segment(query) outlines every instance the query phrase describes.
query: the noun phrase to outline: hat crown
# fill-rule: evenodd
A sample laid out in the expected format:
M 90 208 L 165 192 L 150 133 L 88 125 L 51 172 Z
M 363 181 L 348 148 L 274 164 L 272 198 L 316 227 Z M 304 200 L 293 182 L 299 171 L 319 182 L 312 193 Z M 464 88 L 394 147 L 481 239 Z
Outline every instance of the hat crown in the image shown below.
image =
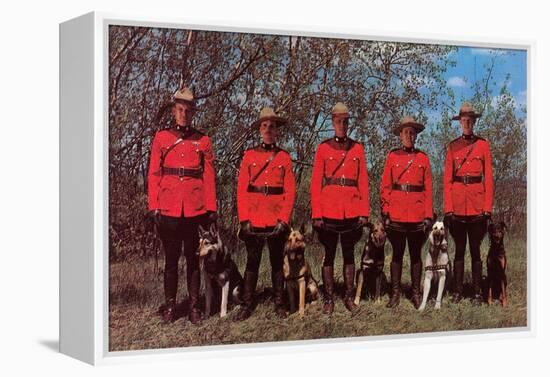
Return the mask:
M 191 89 L 187 87 L 184 87 L 174 93 L 173 98 L 175 100 L 181 100 L 185 101 L 192 102 L 194 101 L 194 97 L 193 93 Z
M 415 124 L 419 123 L 415 120 L 415 118 L 409 115 L 407 115 L 400 119 L 400 125 L 411 123 L 415 123 Z
M 332 110 L 332 114 L 349 114 L 349 110 L 347 106 L 343 103 L 342 102 L 338 102 L 333 106 Z
M 273 108 L 269 107 L 265 107 L 261 109 L 259 118 L 262 119 L 262 118 L 275 117 L 277 116 L 274 111 Z
M 474 112 L 474 110 L 473 105 L 469 102 L 464 102 L 461 107 L 460 109 L 460 113 L 469 113 Z

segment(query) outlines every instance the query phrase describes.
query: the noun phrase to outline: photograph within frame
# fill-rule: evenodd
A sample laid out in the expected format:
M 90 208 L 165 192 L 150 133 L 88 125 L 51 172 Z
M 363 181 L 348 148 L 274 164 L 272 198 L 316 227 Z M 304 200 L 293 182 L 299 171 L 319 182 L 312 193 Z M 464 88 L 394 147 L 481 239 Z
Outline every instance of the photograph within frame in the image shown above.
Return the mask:
M 409 43 L 110 25 L 109 36 L 109 351 L 365 336 L 518 327 L 527 326 L 527 103 L 527 51 Z M 406 251 L 401 268 L 402 290 L 398 307 L 387 308 L 388 292 L 380 302 L 360 300 L 358 309 L 347 310 L 346 270 L 340 246 L 336 251 L 333 267 L 333 314 L 324 314 L 326 289 L 322 273 L 325 253 L 313 228 L 311 197 L 312 167 L 319 146 L 332 143 L 334 115 L 349 113 L 348 134 L 365 152 L 349 156 L 357 162 L 363 154 L 368 178 L 368 198 L 347 208 L 345 196 L 329 195 L 328 202 L 340 200 L 346 214 L 369 202 L 368 213 L 355 213 L 352 217 L 369 217 L 372 223 L 382 219 L 381 181 L 390 154 L 402 144 L 393 131 L 409 123 L 424 126 L 416 145 L 429 162 L 433 185 L 433 210 L 439 220 L 444 220 L 444 168 L 450 142 L 461 136 L 461 124 L 451 119 L 459 114 L 464 102 L 471 102 L 473 114 L 480 114 L 474 130 L 490 147 L 494 185 L 493 224 L 502 221 L 507 225 L 505 240 L 509 300 L 506 310 L 499 305 L 474 305 L 473 267 L 468 246 L 464 258 L 463 301 L 452 303 L 450 294 L 443 296 L 442 308 L 435 311 L 433 299 L 422 314 L 415 309 L 412 298 L 410 252 Z M 237 207 L 237 182 L 245 150 L 255 151 L 261 143 L 257 121 L 266 120 L 283 123 L 277 144 L 291 162 L 296 191 L 291 216 L 284 221 L 298 230 L 303 223 L 307 257 L 321 293 L 316 305 L 306 304 L 303 319 L 299 312 L 283 319 L 276 315 L 274 280 L 269 252 L 264 249 L 258 273 L 251 317 L 239 322 L 232 321 L 240 306 L 230 304 L 228 316 L 220 319 L 218 312 L 194 325 L 190 320 L 187 267 L 183 253 L 179 258 L 175 318 L 166 317 L 162 243 L 155 230 L 155 218 L 150 215 L 149 187 L 151 148 L 156 134 L 174 127 L 173 103 L 191 103 L 198 108 L 191 125 L 202 133 L 190 144 L 195 147 L 205 135 L 212 141 L 218 232 L 242 276 L 246 275 L 247 253 L 243 242 L 236 237 L 243 218 Z M 489 240 L 486 236 L 481 244 L 482 275 L 478 282 L 483 301 L 487 301 Z M 391 281 L 392 249 L 388 238 L 383 255 L 383 274 Z M 355 268 L 359 268 L 368 229 L 352 250 Z M 450 261 L 456 262 L 454 236 L 447 236 Z M 206 305 L 203 286 L 197 298 L 197 307 L 203 312 Z M 464 163 L 482 160 L 484 155 L 472 153 Z M 429 245 L 422 247 L 422 262 L 426 263 Z M 282 293 L 284 309 L 289 309 L 286 289 Z M 390 221 L 399 223 L 399 216 L 390 210 Z M 178 171 L 174 178 L 195 181 Z M 331 212 L 331 204 L 324 204 L 323 211 Z M 351 278 L 355 295 L 356 272 Z M 407 196 L 416 192 L 399 190 Z M 414 121 L 402 121 L 409 114 Z M 274 166 L 283 170 L 283 161 Z M 344 180 L 343 191 L 349 191 Z

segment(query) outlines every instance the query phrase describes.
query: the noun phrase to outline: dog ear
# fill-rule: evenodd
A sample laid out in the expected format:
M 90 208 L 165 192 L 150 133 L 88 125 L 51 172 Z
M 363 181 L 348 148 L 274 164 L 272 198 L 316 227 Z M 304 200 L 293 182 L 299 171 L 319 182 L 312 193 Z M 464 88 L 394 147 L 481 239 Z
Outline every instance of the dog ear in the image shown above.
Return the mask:
M 503 229 L 507 231 L 508 230 L 507 227 L 506 223 L 503 221 L 502 221 L 499 223 Z
M 372 232 L 372 230 L 374 226 L 372 222 L 368 221 L 366 225 L 370 232 L 371 230 Z
M 494 223 L 490 223 L 488 227 L 488 232 L 491 233 L 494 231 Z
M 200 238 L 204 238 L 203 237 L 206 232 L 206 230 L 202 227 L 203 226 L 199 224 L 198 230 L 199 236 Z
M 302 222 L 302 223 L 299 229 L 300 232 L 303 236 L 305 233 L 305 222 Z
M 211 234 L 216 235 L 217 235 L 217 227 L 215 222 L 212 222 L 210 225 L 209 230 Z
M 434 224 L 437 220 L 438 216 L 436 212 L 433 212 L 432 222 L 433 220 Z

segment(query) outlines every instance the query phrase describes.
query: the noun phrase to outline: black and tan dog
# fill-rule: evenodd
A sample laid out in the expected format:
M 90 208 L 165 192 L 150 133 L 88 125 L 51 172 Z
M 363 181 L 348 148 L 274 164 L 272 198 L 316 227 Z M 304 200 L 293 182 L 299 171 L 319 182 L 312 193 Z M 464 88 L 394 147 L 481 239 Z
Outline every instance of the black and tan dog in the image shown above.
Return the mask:
M 503 307 L 508 306 L 506 267 L 507 263 L 504 245 L 504 235 L 507 229 L 506 224 L 502 222 L 490 224 L 488 230 L 490 242 L 490 246 L 487 258 L 487 266 L 488 296 L 487 300 L 488 304 L 492 304 L 493 298 L 498 297 Z
M 299 316 L 303 317 L 305 313 L 306 294 L 308 294 L 312 303 L 316 302 L 319 296 L 318 285 L 311 272 L 311 268 L 305 258 L 305 249 L 306 245 L 304 237 L 304 227 L 302 226 L 300 230 L 296 230 L 292 229 L 286 242 L 284 249 L 284 259 L 283 270 L 285 278 L 291 314 L 296 311 L 296 298 L 298 298 L 298 308 Z
M 210 316 L 212 303 L 215 296 L 220 298 L 220 317 L 226 316 L 229 296 L 230 291 L 232 294 L 233 302 L 236 304 L 240 303 L 241 295 L 243 291 L 243 279 L 236 265 L 232 259 L 228 248 L 224 246 L 216 226 L 212 224 L 207 231 L 199 225 L 199 235 L 200 239 L 198 252 L 201 269 L 203 270 L 203 275 L 205 286 L 205 317 Z M 221 297 L 215 294 L 221 291 Z
M 386 232 L 383 223 L 378 221 L 373 224 L 369 224 L 370 233 L 362 254 L 360 267 L 356 275 L 356 293 L 354 303 L 358 306 L 364 289 L 367 296 L 372 297 L 376 302 L 380 301 L 383 290 L 387 282 L 384 272 L 384 247 L 386 240 Z

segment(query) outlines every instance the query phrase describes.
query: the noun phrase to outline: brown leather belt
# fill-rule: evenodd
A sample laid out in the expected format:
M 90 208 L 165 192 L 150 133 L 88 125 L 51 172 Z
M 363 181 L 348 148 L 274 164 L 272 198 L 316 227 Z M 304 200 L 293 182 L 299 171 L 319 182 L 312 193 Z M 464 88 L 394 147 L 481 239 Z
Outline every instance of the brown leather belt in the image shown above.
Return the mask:
M 459 182 L 464 184 L 468 184 L 481 183 L 482 181 L 482 176 L 456 176 L 454 177 L 453 178 L 453 182 Z
M 180 177 L 184 177 L 201 178 L 203 174 L 202 169 L 196 168 L 187 168 L 183 167 L 177 168 L 166 167 L 162 167 L 162 174 L 165 175 L 175 175 Z
M 409 192 L 423 192 L 425 189 L 424 185 L 420 185 L 404 184 L 393 183 L 392 186 L 392 190 L 402 191 Z
M 268 195 L 280 195 L 284 193 L 284 188 L 281 186 L 268 186 L 266 185 L 262 186 L 258 186 L 250 185 L 249 183 L 247 191 L 250 192 L 257 193 L 261 193 L 267 196 Z
M 344 177 L 338 178 L 331 178 L 325 177 L 324 180 L 324 185 L 329 185 L 346 186 L 357 187 L 358 185 L 358 180 L 354 179 L 342 178 Z

